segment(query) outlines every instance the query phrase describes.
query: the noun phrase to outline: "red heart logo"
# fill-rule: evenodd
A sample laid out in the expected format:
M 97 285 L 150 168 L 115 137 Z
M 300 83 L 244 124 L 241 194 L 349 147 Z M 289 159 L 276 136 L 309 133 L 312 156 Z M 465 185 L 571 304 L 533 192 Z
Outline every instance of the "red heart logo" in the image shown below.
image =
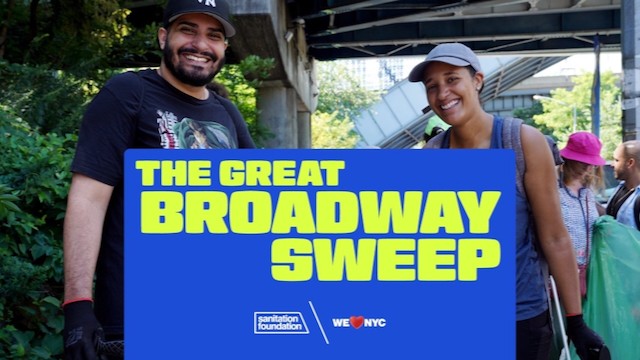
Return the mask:
M 351 316 L 350 319 L 350 324 L 356 329 L 360 329 L 358 328 L 362 327 L 364 320 L 364 316 Z

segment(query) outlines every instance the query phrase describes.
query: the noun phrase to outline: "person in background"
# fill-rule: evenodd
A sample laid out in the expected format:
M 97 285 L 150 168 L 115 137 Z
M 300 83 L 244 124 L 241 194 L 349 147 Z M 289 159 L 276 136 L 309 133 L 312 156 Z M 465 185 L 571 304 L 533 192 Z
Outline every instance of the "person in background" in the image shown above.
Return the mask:
M 427 123 L 423 137 L 424 142 L 426 143 L 433 137 L 451 127 L 443 121 L 437 115 L 433 115 L 435 116 L 430 117 Z
M 555 165 L 557 166 L 562 165 L 563 161 L 562 157 L 561 156 L 556 142 L 551 136 L 547 135 L 545 135 L 545 137 L 549 146 L 551 150 Z
M 198 0 L 169 0 L 165 8 L 163 26 L 158 30 L 157 39 L 163 54 L 159 68 L 119 74 L 111 78 L 92 101 L 84 115 L 80 130 L 75 157 L 71 166 L 73 174 L 68 196 L 63 236 L 65 292 L 63 306 L 65 324 L 63 332 L 65 359 L 97 359 L 101 354 L 97 350 L 105 340 L 111 343 L 122 343 L 124 336 L 124 196 L 123 159 L 125 150 L 132 148 L 153 148 L 174 149 L 182 147 L 200 147 L 226 149 L 255 147 L 243 118 L 237 108 L 228 100 L 212 94 L 206 87 L 221 69 L 224 63 L 228 40 L 236 32 L 230 21 L 229 6 L 225 0 L 203 2 Z M 123 354 L 114 354 L 119 359 Z
M 583 301 L 586 297 L 587 285 L 587 273 L 592 245 L 593 233 L 593 225 L 598 217 L 604 213 L 604 208 L 597 202 L 593 188 L 603 187 L 602 172 L 602 166 L 607 162 L 600 155 L 602 144 L 596 136 L 588 132 L 577 132 L 570 135 L 566 146 L 561 150 L 555 149 L 560 161 L 558 168 L 558 189 L 563 220 L 571 238 L 576 256 L 580 285 L 580 293 Z M 552 359 L 557 359 L 562 349 L 562 338 L 556 333 L 552 350 Z M 561 318 L 554 318 L 554 329 L 560 329 L 558 322 Z M 552 305 L 555 305 L 556 299 L 552 299 Z
M 621 223 L 640 230 L 638 215 L 636 208 L 637 199 L 640 195 L 640 141 L 636 140 L 631 140 L 618 145 L 613 154 L 613 167 L 615 178 L 621 181 L 608 203 L 606 209 L 606 214 L 611 216 Z
M 530 126 L 521 125 L 519 131 L 525 171 L 522 177 L 524 189 L 517 191 L 516 198 L 516 351 L 517 360 L 548 360 L 551 347 L 552 333 L 546 285 L 540 258 L 534 242 L 535 237 L 557 283 L 560 297 L 566 311 L 567 333 L 570 340 L 574 343 L 581 358 L 587 360 L 590 353 L 598 353 L 605 348 L 601 337 L 588 327 L 583 320 L 576 261 L 570 237 L 563 223 L 558 196 L 548 196 L 557 193 L 557 178 L 550 149 L 542 133 Z M 471 49 L 461 43 L 444 43 L 433 48 L 424 61 L 414 67 L 409 76 L 410 81 L 424 83 L 429 106 L 451 128 L 430 140 L 426 148 L 445 148 L 491 149 L 503 147 L 501 136 L 504 119 L 483 111 L 479 95 L 484 85 L 484 76 L 478 59 Z M 535 228 L 530 225 L 535 222 Z
M 570 135 L 566 146 L 559 152 L 565 162 L 560 166 L 559 177 L 559 192 L 561 208 L 564 221 L 572 241 L 580 274 L 581 286 L 581 294 L 584 299 L 586 295 L 586 270 L 588 265 L 593 231 L 593 225 L 598 217 L 604 214 L 605 210 L 596 200 L 595 194 L 592 189 L 603 186 L 602 171 L 602 165 L 606 164 L 606 160 L 600 156 L 602 145 L 600 141 L 594 134 L 587 132 L 577 132 Z
M 216 94 L 226 99 L 229 99 L 229 93 L 226 87 L 222 84 L 218 82 L 214 81 L 212 81 L 206 85 L 207 88 L 212 91 Z

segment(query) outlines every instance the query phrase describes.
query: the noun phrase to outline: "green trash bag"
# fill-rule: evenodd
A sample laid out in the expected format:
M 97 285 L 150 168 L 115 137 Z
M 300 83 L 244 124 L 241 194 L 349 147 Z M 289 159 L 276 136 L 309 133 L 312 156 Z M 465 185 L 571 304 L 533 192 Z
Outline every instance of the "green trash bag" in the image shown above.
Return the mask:
M 640 232 L 634 228 L 621 224 L 612 217 L 606 215 L 599 218 L 594 225 L 593 240 L 587 282 L 587 296 L 583 303 L 583 312 L 586 323 L 600 335 L 610 349 L 612 360 L 640 360 Z M 572 345 L 571 360 L 579 359 Z

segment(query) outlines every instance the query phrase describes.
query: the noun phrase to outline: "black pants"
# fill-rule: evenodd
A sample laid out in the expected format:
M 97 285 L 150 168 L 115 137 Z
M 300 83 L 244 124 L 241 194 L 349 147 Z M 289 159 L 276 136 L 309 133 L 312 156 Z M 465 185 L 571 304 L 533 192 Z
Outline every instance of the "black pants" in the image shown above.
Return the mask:
M 516 321 L 516 348 L 517 360 L 548 360 L 552 342 L 552 329 L 549 312 L 546 311 L 528 320 Z

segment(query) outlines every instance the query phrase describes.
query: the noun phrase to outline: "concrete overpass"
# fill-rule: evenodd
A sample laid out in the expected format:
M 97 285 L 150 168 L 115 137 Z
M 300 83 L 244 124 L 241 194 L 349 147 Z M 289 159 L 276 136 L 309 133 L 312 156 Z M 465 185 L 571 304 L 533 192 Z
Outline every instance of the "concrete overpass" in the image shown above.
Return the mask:
M 230 41 L 229 59 L 233 61 L 251 54 L 276 59 L 276 67 L 259 92 L 260 122 L 277 135 L 267 143 L 267 147 L 288 148 L 310 148 L 310 115 L 315 109 L 318 90 L 315 80 L 314 61 L 368 56 L 375 57 L 424 54 L 441 42 L 458 41 L 467 44 L 479 54 L 544 56 L 593 51 L 594 36 L 598 36 L 602 48 L 606 50 L 621 50 L 623 54 L 624 88 L 624 123 L 625 138 L 636 138 L 640 130 L 640 18 L 640 0 L 365 0 L 229 0 L 238 34 Z M 160 0 L 131 0 L 132 16 L 157 21 Z

